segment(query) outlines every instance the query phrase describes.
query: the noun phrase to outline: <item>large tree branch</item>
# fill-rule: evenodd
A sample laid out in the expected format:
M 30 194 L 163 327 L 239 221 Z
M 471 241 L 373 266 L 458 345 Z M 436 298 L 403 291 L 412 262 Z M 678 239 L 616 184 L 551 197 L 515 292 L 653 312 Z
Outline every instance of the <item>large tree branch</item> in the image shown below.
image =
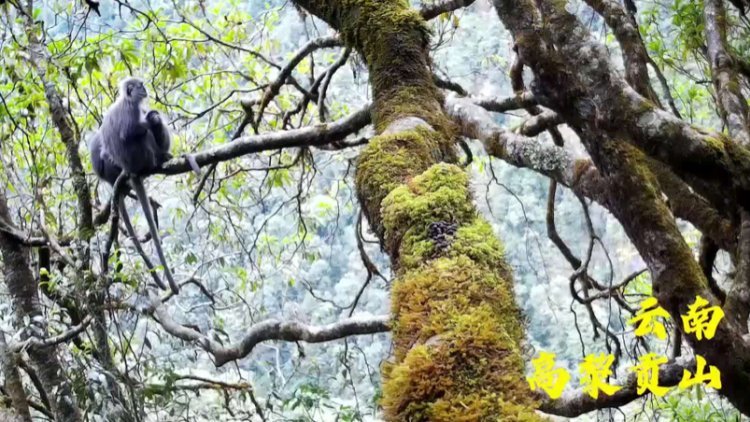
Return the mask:
M 564 116 L 566 122 L 576 129 L 594 162 L 611 185 L 609 200 L 611 208 L 651 271 L 654 294 L 674 318 L 678 318 L 699 295 L 717 303 L 707 286 L 707 282 L 655 187 L 656 183 L 640 151 L 668 164 L 683 179 L 709 198 L 717 192 L 727 192 L 728 205 L 735 201 L 747 203 L 750 197 L 750 152 L 733 140 L 698 129 L 661 110 L 637 93 L 620 78 L 602 46 L 593 40 L 587 29 L 559 2 L 548 0 L 494 0 L 499 15 L 516 39 L 520 56 L 534 71 L 540 96 L 548 100 L 546 105 Z M 711 342 L 698 341 L 693 334 L 685 336 L 693 349 L 721 370 L 723 387 L 721 391 L 740 411 L 750 414 L 750 398 L 746 393 L 750 385 L 750 346 L 742 337 L 742 330 L 730 320 L 724 319 Z M 542 26 L 543 15 L 545 30 L 554 46 L 550 46 L 534 31 Z M 637 145 L 641 151 L 634 149 L 626 143 Z M 720 210 L 726 204 L 716 203 Z
M 742 94 L 732 57 L 727 47 L 727 18 L 723 0 L 704 0 L 705 31 L 709 62 L 710 62 L 719 110 L 731 136 L 745 147 L 750 146 L 750 128 L 748 124 L 748 111 L 747 102 Z M 739 247 L 735 258 L 736 274 L 725 302 L 725 311 L 728 318 L 732 319 L 747 333 L 747 321 L 750 314 L 750 216 L 748 204 L 744 204 L 739 213 L 740 226 L 738 242 Z
M 292 130 L 271 132 L 265 134 L 241 137 L 230 143 L 208 149 L 193 155 L 197 163 L 201 166 L 228 160 L 252 153 L 285 148 L 319 146 L 338 141 L 368 125 L 371 121 L 369 105 L 360 110 L 342 119 L 333 122 Z M 186 157 L 175 158 L 164 164 L 162 168 L 155 173 L 163 174 L 177 174 L 192 171 Z
M 732 56 L 727 47 L 727 18 L 723 0 L 704 0 L 705 31 L 708 55 L 719 105 L 731 136 L 738 142 L 744 146 L 750 146 L 750 127 L 748 127 L 748 109 L 747 102 L 742 94 Z
M 658 105 L 659 100 L 651 85 L 647 66 L 649 61 L 648 54 L 633 17 L 629 15 L 625 8 L 616 0 L 586 0 L 586 3 L 605 19 L 606 23 L 613 31 L 618 42 L 621 46 L 627 81 L 637 92 Z
M 420 12 L 424 20 L 430 20 L 440 15 L 441 14 L 451 12 L 460 8 L 467 7 L 474 3 L 475 0 L 442 0 L 432 4 L 423 6 Z
M 481 140 L 487 152 L 491 155 L 518 167 L 530 169 L 547 176 L 580 194 L 597 202 L 605 207 L 609 207 L 606 198 L 607 186 L 595 166 L 588 157 L 575 157 L 565 149 L 553 145 L 543 144 L 534 139 L 507 131 L 497 125 L 491 115 L 480 107 L 487 102 L 447 96 L 445 105 L 447 113 L 456 120 L 463 135 Z M 688 221 L 714 240 L 721 248 L 731 251 L 735 249 L 734 228 L 728 219 L 719 214 L 710 203 L 692 190 L 679 178 L 654 160 L 648 160 L 649 167 L 654 171 L 658 179 L 660 187 L 670 199 L 670 206 L 674 215 Z
M 569 125 L 581 129 L 586 126 L 605 131 L 613 138 L 632 143 L 654 158 L 668 164 L 685 181 L 707 198 L 729 188 L 737 194 L 723 196 L 722 200 L 748 201 L 750 197 L 750 153 L 731 139 L 693 126 L 664 111 L 640 95 L 623 80 L 609 59 L 607 51 L 591 37 L 586 28 L 558 2 L 540 1 L 541 11 L 533 1 L 494 0 L 501 19 L 514 36 L 520 57 L 534 72 L 537 81 L 535 94 L 549 107 L 561 114 Z M 541 32 L 548 35 L 553 46 L 540 36 Z
M 321 343 L 356 335 L 374 334 L 389 331 L 389 316 L 361 317 L 356 317 L 323 326 L 314 326 L 295 321 L 286 321 L 271 319 L 257 323 L 248 329 L 241 340 L 233 345 L 225 346 L 193 329 L 182 325 L 173 319 L 164 305 L 160 298 L 152 298 L 150 306 L 140 311 L 154 317 L 167 332 L 178 338 L 198 345 L 212 355 L 216 366 L 219 367 L 227 363 L 247 356 L 254 348 L 259 343 L 272 340 L 295 341 L 302 341 L 310 343 Z
M 543 412 L 565 417 L 572 418 L 597 410 L 609 408 L 619 408 L 645 395 L 637 393 L 637 374 L 631 373 L 624 384 L 620 385 L 621 389 L 611 395 L 601 394 L 596 399 L 581 389 L 564 393 L 559 399 L 552 400 L 545 396 L 539 408 Z M 660 366 L 659 371 L 659 385 L 669 387 L 677 385 L 681 381 L 684 370 L 694 371 L 695 362 L 684 360 Z

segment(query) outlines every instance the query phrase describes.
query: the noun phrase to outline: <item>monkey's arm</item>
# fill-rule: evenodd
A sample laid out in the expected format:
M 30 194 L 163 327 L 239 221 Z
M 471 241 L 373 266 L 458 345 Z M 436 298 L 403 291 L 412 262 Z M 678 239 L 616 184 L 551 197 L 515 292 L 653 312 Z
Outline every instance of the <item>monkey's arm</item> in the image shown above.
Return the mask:
M 153 134 L 157 146 L 162 154 L 168 154 L 171 143 L 171 139 L 169 130 L 157 110 L 151 110 L 146 114 L 146 119 Z
M 125 125 L 120 128 L 119 133 L 120 140 L 123 144 L 127 145 L 138 142 L 141 142 L 148 133 L 149 127 L 144 123 L 139 122 L 129 125 Z

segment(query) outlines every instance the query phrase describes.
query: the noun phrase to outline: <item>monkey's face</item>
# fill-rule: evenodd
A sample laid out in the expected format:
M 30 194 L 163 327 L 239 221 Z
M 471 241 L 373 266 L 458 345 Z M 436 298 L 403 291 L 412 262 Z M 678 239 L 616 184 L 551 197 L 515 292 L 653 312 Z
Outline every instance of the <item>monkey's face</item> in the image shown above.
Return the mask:
M 127 81 L 125 85 L 126 95 L 132 100 L 140 102 L 142 100 L 148 97 L 148 92 L 143 82 L 137 79 L 133 79 L 128 81 Z

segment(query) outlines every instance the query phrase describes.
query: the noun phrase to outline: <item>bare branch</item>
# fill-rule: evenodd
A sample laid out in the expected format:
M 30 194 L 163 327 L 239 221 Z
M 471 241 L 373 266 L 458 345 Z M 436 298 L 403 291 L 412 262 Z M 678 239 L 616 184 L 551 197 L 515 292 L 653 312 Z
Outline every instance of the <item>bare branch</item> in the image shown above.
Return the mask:
M 268 340 L 301 341 L 312 343 L 326 342 L 354 335 L 374 334 L 389 331 L 389 316 L 357 317 L 344 320 L 323 326 L 314 326 L 294 321 L 283 321 L 275 319 L 265 320 L 250 327 L 240 342 L 229 346 L 223 346 L 214 340 L 191 328 L 181 325 L 172 318 L 160 299 L 152 298 L 150 306 L 141 311 L 154 317 L 168 333 L 183 340 L 197 344 L 206 351 L 213 355 L 215 365 L 219 367 L 231 361 L 243 358 L 249 354 L 257 344 Z
M 447 79 L 442 78 L 436 74 L 433 74 L 433 81 L 437 87 L 455 92 L 456 93 L 461 96 L 468 96 L 468 92 L 460 85 Z
M 444 13 L 451 12 L 460 8 L 467 7 L 474 3 L 475 0 L 443 0 L 431 5 L 426 5 L 421 8 L 420 13 L 425 20 L 430 20 Z
M 601 394 L 595 399 L 581 389 L 571 392 L 564 393 L 561 398 L 554 400 L 545 397 L 539 409 L 543 412 L 550 414 L 572 418 L 600 409 L 621 407 L 643 396 L 637 393 L 637 375 L 632 373 L 618 391 L 611 395 Z M 685 370 L 694 371 L 695 361 L 678 360 L 677 362 L 663 365 L 659 368 L 659 385 L 667 387 L 677 385 L 681 379 Z
M 370 106 L 366 104 L 364 108 L 342 119 L 329 123 L 293 130 L 272 132 L 259 135 L 242 137 L 231 143 L 217 146 L 205 151 L 194 154 L 195 161 L 202 167 L 209 164 L 225 161 L 248 154 L 271 150 L 276 150 L 284 148 L 323 145 L 344 139 L 347 136 L 367 126 L 371 122 Z M 166 163 L 157 173 L 164 174 L 177 174 L 192 171 L 186 157 L 177 157 Z
M 57 345 L 68 341 L 75 337 L 86 329 L 93 319 L 93 315 L 89 314 L 83 319 L 81 323 L 58 335 L 41 339 L 35 337 L 31 337 L 24 341 L 10 345 L 10 349 L 14 352 L 18 352 L 28 347 L 37 348 L 44 348 Z
M 503 113 L 508 111 L 515 110 L 537 105 L 537 100 L 530 92 L 523 92 L 511 97 L 501 98 L 481 98 L 475 99 L 475 103 L 489 111 Z
M 267 88 L 261 100 L 258 110 L 257 119 L 254 126 L 257 128 L 262 120 L 265 109 L 270 102 L 278 93 L 280 89 L 289 77 L 298 64 L 308 55 L 321 48 L 328 48 L 341 45 L 341 41 L 336 37 L 313 39 L 297 51 L 287 65 L 281 68 L 277 77 Z

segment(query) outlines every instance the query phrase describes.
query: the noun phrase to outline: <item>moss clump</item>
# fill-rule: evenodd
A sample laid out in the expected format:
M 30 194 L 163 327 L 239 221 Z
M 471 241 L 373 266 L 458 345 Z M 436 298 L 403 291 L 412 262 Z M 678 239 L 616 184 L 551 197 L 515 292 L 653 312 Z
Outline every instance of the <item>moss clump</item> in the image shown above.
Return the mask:
M 522 316 L 514 300 L 513 291 L 509 280 L 502 278 L 501 274 L 506 271 L 502 263 L 497 272 L 462 255 L 454 258 L 440 258 L 432 261 L 418 270 L 408 272 L 394 282 L 392 293 L 392 304 L 394 344 L 396 361 L 400 360 L 412 345 L 426 341 L 433 336 L 445 332 L 451 320 L 481 305 L 493 313 L 493 320 L 501 324 L 514 342 L 519 343 L 523 338 L 523 329 Z
M 408 1 L 356 0 L 310 2 L 308 7 L 339 30 L 346 44 L 355 48 L 363 55 L 369 68 L 374 101 L 373 118 L 377 132 L 381 132 L 396 120 L 409 116 L 414 116 L 423 119 L 439 132 L 453 139 L 452 124 L 442 111 L 442 95 L 434 84 L 430 70 L 429 47 L 430 30 L 416 9 L 411 8 Z
M 415 130 L 388 135 L 382 135 L 374 138 L 360 155 L 356 172 L 356 182 L 361 201 L 367 208 L 366 213 L 371 226 L 382 239 L 384 230 L 380 222 L 380 208 L 382 200 L 395 188 L 415 175 L 424 171 L 437 160 L 433 153 L 437 148 L 435 140 Z
M 468 177 L 465 172 L 456 166 L 445 164 L 436 164 L 420 175 L 393 190 L 383 201 L 381 210 L 385 232 L 385 246 L 394 259 L 399 258 L 399 246 L 404 239 L 404 247 L 400 248 L 409 261 L 399 265 L 418 265 L 423 255 L 430 251 L 432 243 L 427 237 L 428 226 L 434 222 L 447 222 L 461 224 L 473 220 L 476 215 L 468 187 Z
M 524 364 L 514 339 L 505 330 L 505 326 L 498 320 L 496 312 L 486 305 L 481 305 L 464 312 L 451 315 L 445 322 L 445 327 L 448 331 L 433 339 L 429 343 L 411 348 L 401 362 L 392 367 L 383 386 L 384 397 L 382 404 L 388 420 L 435 421 L 541 421 L 534 411 L 536 404 L 529 393 L 524 376 Z

